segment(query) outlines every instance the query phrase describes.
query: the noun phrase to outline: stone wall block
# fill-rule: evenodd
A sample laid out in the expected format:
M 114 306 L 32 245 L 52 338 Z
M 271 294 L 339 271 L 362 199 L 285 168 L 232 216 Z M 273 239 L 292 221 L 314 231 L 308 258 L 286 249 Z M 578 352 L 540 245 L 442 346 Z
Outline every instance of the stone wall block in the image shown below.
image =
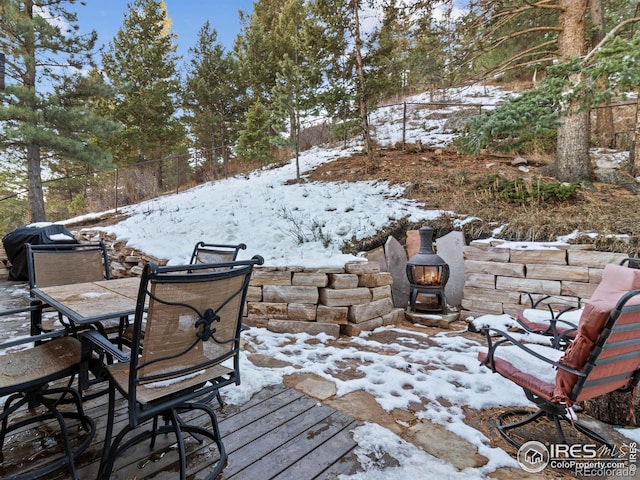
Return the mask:
M 477 273 L 508 276 L 519 278 L 525 278 L 525 265 L 520 263 L 506 263 L 475 260 L 469 260 L 465 262 L 465 274 Z
M 393 301 L 390 298 L 374 301 L 364 304 L 358 304 L 349 306 L 348 319 L 349 321 L 355 323 L 361 323 L 376 317 L 381 317 L 389 313 L 393 310 Z
M 589 283 L 593 283 L 598 284 L 601 282 L 602 278 L 602 274 L 604 270 L 603 268 L 589 268 Z
M 317 304 L 313 303 L 308 304 L 300 303 L 289 303 L 288 305 L 287 318 L 294 320 L 315 321 L 317 313 Z
M 263 302 L 280 303 L 318 303 L 319 296 L 317 287 L 305 286 L 273 285 L 265 285 L 263 288 Z
M 488 299 L 499 302 L 517 304 L 521 303 L 520 298 L 520 293 L 511 291 L 506 291 L 487 288 L 469 287 L 465 287 L 464 291 L 464 298 L 484 301 Z
M 603 268 L 609 263 L 619 264 L 624 259 L 628 257 L 628 255 L 620 253 L 602 252 L 590 250 L 570 249 L 568 252 L 568 261 L 569 265 Z
M 530 279 L 515 278 L 503 276 L 497 276 L 496 281 L 496 290 L 502 290 L 522 292 L 540 293 L 550 295 L 561 295 L 561 281 Z
M 292 272 L 285 270 L 278 270 L 254 268 L 251 278 L 250 285 L 254 286 L 271 285 L 291 285 Z
M 319 292 L 320 301 L 323 305 L 332 306 L 350 306 L 356 304 L 363 304 L 371 301 L 371 293 L 369 288 L 363 287 L 357 287 L 359 288 L 342 289 L 321 288 Z
M 463 253 L 465 260 L 471 260 L 490 261 L 508 263 L 510 258 L 509 249 L 505 248 L 495 248 L 488 245 L 471 245 L 463 247 Z
M 518 249 L 510 249 L 510 263 L 535 264 L 544 264 L 567 265 L 567 251 L 564 249 L 549 249 L 534 249 L 528 250 Z
M 251 286 L 251 285 L 248 287 L 246 299 L 248 301 L 254 302 L 258 302 L 262 301 L 262 287 L 260 286 Z
M 499 302 L 493 302 L 488 299 L 484 300 L 462 298 L 462 307 L 467 310 L 482 312 L 485 314 L 494 314 L 498 315 L 503 314 L 503 304 Z
M 247 303 L 247 315 L 248 317 L 285 319 L 288 319 L 288 303 L 248 302 Z
M 544 309 L 548 311 L 546 305 L 549 304 L 563 305 L 579 308 L 580 304 L 580 298 L 576 296 L 560 295 L 561 296 L 553 295 L 552 296 L 530 293 L 532 294 L 526 294 L 522 293 L 520 301 L 524 308 L 531 308 L 532 304 L 542 300 L 537 309 Z M 563 288 L 565 284 L 563 281 Z
M 401 308 L 395 308 L 387 314 L 382 316 L 383 324 L 384 326 L 393 325 L 398 325 L 405 320 L 405 309 Z
M 340 333 L 340 325 L 336 324 L 290 320 L 286 320 L 270 319 L 267 325 L 267 329 L 276 333 L 306 333 L 310 335 L 326 334 L 332 337 L 338 338 Z
M 360 335 L 363 331 L 371 331 L 384 325 L 384 321 L 382 317 L 376 317 L 367 321 L 359 323 L 349 323 L 345 325 L 340 325 L 340 331 L 345 335 L 352 336 L 356 336 Z
M 329 274 L 328 277 L 329 282 L 327 287 L 334 289 L 348 289 L 357 288 L 359 280 L 358 275 L 354 274 L 349 274 L 344 273 L 340 274 Z
M 358 275 L 358 287 L 370 287 L 390 286 L 393 282 L 392 275 L 388 272 L 379 272 L 381 273 L 368 274 L 364 274 Z
M 293 274 L 291 284 L 294 286 L 303 286 L 326 287 L 328 284 L 328 275 L 324 273 L 318 272 L 297 272 Z
M 381 269 L 380 264 L 376 262 L 361 262 L 350 262 L 345 264 L 345 272 L 358 275 L 363 274 L 380 273 Z
M 327 323 L 344 324 L 348 323 L 348 306 L 342 306 L 334 307 L 323 305 L 317 305 L 316 318 L 317 322 Z
M 495 289 L 496 285 L 496 276 L 492 274 L 472 273 L 467 273 L 465 276 L 465 287 L 475 287 L 480 288 Z
M 392 298 L 392 288 L 389 284 L 384 286 L 370 288 L 372 298 L 370 299 L 373 301 L 379 300 L 387 297 Z
M 572 266 L 549 264 L 527 264 L 526 269 L 526 278 L 581 282 L 589 282 L 589 271 L 588 267 Z
M 590 298 L 597 287 L 597 284 L 592 283 L 576 282 L 562 282 L 562 287 L 561 294 L 567 296 L 573 296 L 578 297 L 585 301 Z

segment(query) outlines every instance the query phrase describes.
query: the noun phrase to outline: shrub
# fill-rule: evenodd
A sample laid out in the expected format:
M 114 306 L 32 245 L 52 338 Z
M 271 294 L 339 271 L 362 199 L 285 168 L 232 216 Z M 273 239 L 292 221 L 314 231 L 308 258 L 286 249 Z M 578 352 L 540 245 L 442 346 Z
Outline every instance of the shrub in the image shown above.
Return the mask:
M 489 193 L 496 199 L 521 205 L 535 203 L 562 202 L 574 198 L 578 190 L 581 186 L 583 182 L 575 182 L 569 183 L 559 182 L 545 183 L 539 178 L 527 183 L 522 179 L 510 180 L 499 175 L 493 175 L 479 185 L 480 189 Z

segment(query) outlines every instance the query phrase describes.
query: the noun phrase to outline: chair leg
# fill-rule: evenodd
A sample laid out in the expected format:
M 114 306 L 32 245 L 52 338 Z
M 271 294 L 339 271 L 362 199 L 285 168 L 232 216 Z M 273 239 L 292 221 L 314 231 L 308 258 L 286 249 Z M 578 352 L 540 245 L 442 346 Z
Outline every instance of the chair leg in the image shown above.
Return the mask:
M 63 466 L 67 466 L 71 478 L 75 480 L 79 479 L 75 467 L 75 458 L 85 451 L 89 446 L 95 433 L 95 423 L 85 415 L 78 392 L 70 387 L 62 387 L 55 389 L 44 389 L 31 392 L 14 403 L 14 401 L 18 396 L 14 395 L 9 398 L 5 404 L 5 409 L 2 413 L 2 445 L 4 445 L 4 439 L 7 433 L 29 425 L 49 420 L 57 420 L 65 452 L 64 457 L 15 478 L 39 478 L 55 471 Z M 8 417 L 24 404 L 33 404 L 42 405 L 47 412 L 33 415 L 8 425 Z M 83 429 L 89 433 L 82 443 L 73 449 L 65 419 L 73 419 L 79 421 Z M 71 396 L 76 406 L 77 412 L 68 411 L 62 412 L 57 409 L 61 399 L 67 394 Z M 57 398 L 49 398 L 54 394 Z
M 507 432 L 512 429 L 521 427 L 530 423 L 545 415 L 545 411 L 539 410 L 535 411 L 518 409 L 505 412 L 499 415 L 496 423 L 499 433 L 511 444 L 517 448 L 520 448 L 522 444 L 513 439 Z M 505 419 L 510 416 L 520 416 L 522 415 L 528 415 L 523 419 L 515 422 L 505 423 Z
M 110 380 L 109 390 L 107 422 L 105 433 L 105 437 L 102 455 L 97 478 L 100 479 L 102 478 L 107 479 L 109 478 L 113 463 L 110 458 L 111 445 L 111 441 L 113 433 L 113 429 L 115 418 L 115 389 Z M 108 464 L 110 460 L 112 464 Z
M 497 421 L 497 427 L 501 435 L 511 444 L 517 448 L 521 448 L 522 444 L 511 437 L 507 431 L 521 427 L 533 422 L 542 417 L 548 417 L 553 421 L 561 444 L 568 444 L 561 423 L 563 421 L 567 422 L 584 435 L 608 447 L 613 450 L 614 446 L 607 439 L 588 427 L 576 421 L 572 421 L 563 415 L 556 413 L 548 412 L 543 409 L 539 409 L 535 411 L 520 409 L 505 412 L 499 415 Z M 521 416 L 526 415 L 522 420 L 506 423 L 505 420 L 510 416 Z
M 171 409 L 170 416 L 170 421 L 172 425 L 173 430 L 175 433 L 178 449 L 180 469 L 180 480 L 186 480 L 186 452 L 184 440 L 181 428 L 182 421 L 178 415 L 175 409 Z

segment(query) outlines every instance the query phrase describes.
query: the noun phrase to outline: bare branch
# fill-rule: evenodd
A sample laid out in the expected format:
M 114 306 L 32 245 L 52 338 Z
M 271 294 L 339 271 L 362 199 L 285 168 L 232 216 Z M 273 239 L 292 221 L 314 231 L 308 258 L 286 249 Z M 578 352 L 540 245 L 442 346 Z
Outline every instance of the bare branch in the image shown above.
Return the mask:
M 640 17 L 634 17 L 625 20 L 609 31 L 599 43 L 584 57 L 582 61 L 582 65 L 586 65 L 597 52 L 610 40 L 614 37 L 616 33 L 627 25 L 635 23 L 640 22 Z

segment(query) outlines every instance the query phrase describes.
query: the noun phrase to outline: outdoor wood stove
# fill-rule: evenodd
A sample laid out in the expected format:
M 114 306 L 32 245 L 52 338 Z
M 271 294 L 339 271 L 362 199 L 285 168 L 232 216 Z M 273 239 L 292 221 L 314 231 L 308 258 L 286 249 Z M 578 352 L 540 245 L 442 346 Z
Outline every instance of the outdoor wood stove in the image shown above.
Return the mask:
M 410 287 L 409 309 L 415 311 L 447 314 L 447 304 L 444 289 L 449 277 L 449 266 L 443 259 L 434 252 L 432 242 L 434 230 L 430 227 L 421 227 L 419 231 L 420 237 L 420 247 L 419 252 L 408 260 L 406 267 L 406 271 Z

